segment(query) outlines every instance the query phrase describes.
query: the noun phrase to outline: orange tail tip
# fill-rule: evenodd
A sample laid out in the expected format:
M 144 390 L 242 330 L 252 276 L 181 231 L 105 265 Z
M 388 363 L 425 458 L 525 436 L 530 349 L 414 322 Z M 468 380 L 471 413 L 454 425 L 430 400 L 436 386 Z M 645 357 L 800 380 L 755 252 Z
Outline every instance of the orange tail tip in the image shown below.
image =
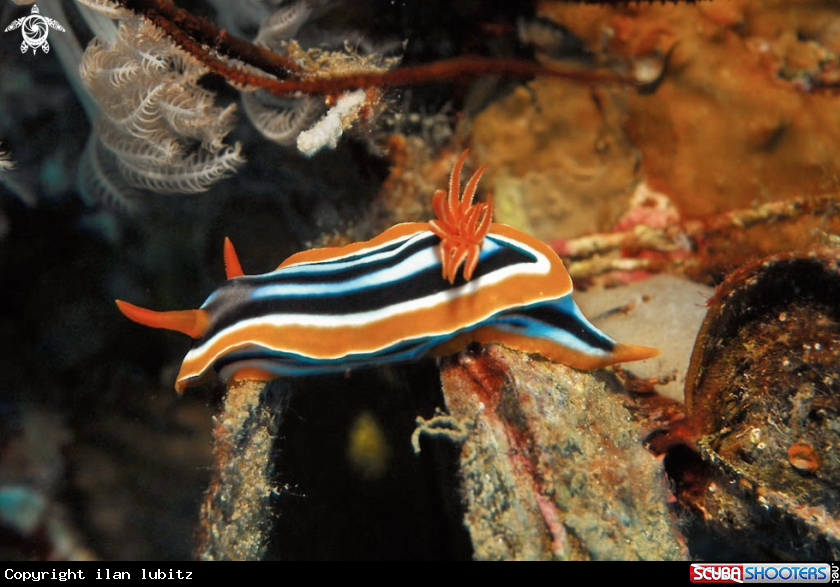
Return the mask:
M 191 310 L 158 312 L 139 307 L 121 300 L 116 300 L 117 307 L 128 319 L 149 327 L 172 330 L 186 334 L 194 339 L 201 337 L 206 331 L 209 325 L 209 318 L 206 312 L 202 310 Z
M 613 358 L 612 363 L 619 363 L 630 362 L 648 359 L 657 356 L 662 352 L 660 349 L 624 343 L 618 343 L 613 351 Z
M 231 240 L 226 236 L 224 243 L 224 261 L 227 279 L 231 279 L 237 277 L 243 276 L 244 272 L 242 268 L 237 254 Z

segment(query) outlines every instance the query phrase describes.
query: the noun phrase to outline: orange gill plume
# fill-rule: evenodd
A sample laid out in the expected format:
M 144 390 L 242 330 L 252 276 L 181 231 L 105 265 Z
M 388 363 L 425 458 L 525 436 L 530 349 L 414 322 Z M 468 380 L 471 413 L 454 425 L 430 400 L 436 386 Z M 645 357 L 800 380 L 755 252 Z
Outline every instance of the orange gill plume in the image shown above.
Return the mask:
M 448 193 L 444 190 L 437 190 L 433 196 L 433 206 L 438 219 L 430 221 L 430 230 L 441 239 L 440 250 L 443 278 L 453 283 L 462 264 L 464 280 L 470 280 L 478 262 L 483 241 L 488 232 L 492 220 L 493 208 L 492 197 L 485 203 L 472 203 L 479 179 L 487 166 L 480 167 L 469 180 L 461 196 L 460 191 L 460 172 L 469 151 L 465 149 L 454 167 L 451 175 Z

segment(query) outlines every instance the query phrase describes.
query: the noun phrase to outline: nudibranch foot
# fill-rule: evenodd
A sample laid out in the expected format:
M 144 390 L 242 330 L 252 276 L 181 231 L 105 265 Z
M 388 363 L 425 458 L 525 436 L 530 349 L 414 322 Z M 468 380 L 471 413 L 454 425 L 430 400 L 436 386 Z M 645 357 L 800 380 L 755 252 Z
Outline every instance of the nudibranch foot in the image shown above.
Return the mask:
M 576 348 L 559 345 L 546 339 L 532 338 L 528 336 L 490 327 L 486 327 L 477 330 L 471 339 L 482 344 L 490 344 L 495 343 L 503 345 L 521 352 L 539 355 L 555 363 L 561 363 L 573 368 L 585 371 L 599 369 L 620 363 L 637 361 L 651 358 L 661 354 L 661 349 L 621 343 L 617 343 L 608 351 L 600 351 L 592 353 Z

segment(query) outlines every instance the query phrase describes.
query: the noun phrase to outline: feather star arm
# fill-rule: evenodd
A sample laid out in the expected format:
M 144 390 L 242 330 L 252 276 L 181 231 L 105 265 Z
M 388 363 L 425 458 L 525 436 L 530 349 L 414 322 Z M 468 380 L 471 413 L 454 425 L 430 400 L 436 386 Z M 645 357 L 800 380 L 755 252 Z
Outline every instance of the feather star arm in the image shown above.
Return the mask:
M 469 151 L 465 150 L 454 167 L 450 179 L 448 194 L 443 190 L 437 190 L 433 196 L 433 206 L 438 219 L 430 221 L 430 230 L 441 239 L 440 250 L 443 278 L 453 284 L 462 265 L 464 279 L 469 281 L 477 265 L 483 242 L 492 221 L 493 208 L 492 197 L 485 203 L 472 203 L 479 179 L 487 166 L 480 167 L 469 180 L 461 196 L 460 189 L 460 172 Z

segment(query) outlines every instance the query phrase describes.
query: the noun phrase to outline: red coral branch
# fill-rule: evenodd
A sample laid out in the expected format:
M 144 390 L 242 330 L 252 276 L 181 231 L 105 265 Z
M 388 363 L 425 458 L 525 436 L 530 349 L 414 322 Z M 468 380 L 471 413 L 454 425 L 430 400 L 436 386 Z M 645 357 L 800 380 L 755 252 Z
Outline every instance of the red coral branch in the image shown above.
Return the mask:
M 528 78 L 542 75 L 572 79 L 588 83 L 613 83 L 636 84 L 634 80 L 611 73 L 561 69 L 534 62 L 509 58 L 489 58 L 474 56 L 466 56 L 387 71 L 375 71 L 360 73 L 321 75 L 316 72 L 308 72 L 290 58 L 236 37 L 216 27 L 213 23 L 174 6 L 170 0 L 121 0 L 121 5 L 143 16 L 169 35 L 181 48 L 195 57 L 212 71 L 235 83 L 262 88 L 279 95 L 301 92 L 315 94 L 331 94 L 359 88 L 423 85 L 431 83 L 463 81 L 486 75 L 499 75 Z M 269 75 L 260 75 L 229 64 L 217 56 L 216 52 L 255 67 Z
M 202 44 L 211 47 L 220 53 L 229 57 L 238 59 L 263 71 L 280 78 L 286 77 L 290 72 L 300 72 L 301 68 L 294 60 L 274 52 L 262 46 L 246 41 L 228 33 L 208 20 L 194 15 L 183 9 L 177 7 L 169 0 L 117 0 L 124 7 L 148 19 L 171 36 L 179 45 L 188 37 L 200 48 Z M 194 51 L 182 45 L 190 54 Z

